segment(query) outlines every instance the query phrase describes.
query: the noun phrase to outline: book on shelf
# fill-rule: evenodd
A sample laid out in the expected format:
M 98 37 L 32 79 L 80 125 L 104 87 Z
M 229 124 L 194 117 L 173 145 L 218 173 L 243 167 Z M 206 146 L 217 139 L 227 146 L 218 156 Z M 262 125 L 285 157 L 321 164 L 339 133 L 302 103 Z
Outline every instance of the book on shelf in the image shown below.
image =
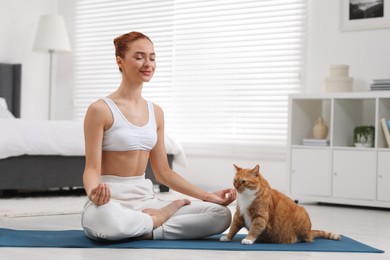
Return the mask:
M 329 146 L 330 142 L 329 139 L 320 139 L 308 138 L 304 138 L 303 141 L 303 145 L 314 146 Z
M 390 120 L 388 120 L 384 118 L 382 118 L 381 121 L 382 127 L 384 134 L 387 144 L 387 145 L 390 149 Z
M 385 90 L 383 91 L 387 90 L 390 90 L 390 84 L 388 85 L 382 85 L 380 86 L 372 84 L 370 87 L 370 90 L 374 91 L 377 90 Z
M 374 79 L 373 82 L 375 84 L 390 84 L 390 79 Z
M 370 89 L 373 90 L 390 90 L 390 79 L 374 79 L 373 82 L 374 83 L 370 85 Z

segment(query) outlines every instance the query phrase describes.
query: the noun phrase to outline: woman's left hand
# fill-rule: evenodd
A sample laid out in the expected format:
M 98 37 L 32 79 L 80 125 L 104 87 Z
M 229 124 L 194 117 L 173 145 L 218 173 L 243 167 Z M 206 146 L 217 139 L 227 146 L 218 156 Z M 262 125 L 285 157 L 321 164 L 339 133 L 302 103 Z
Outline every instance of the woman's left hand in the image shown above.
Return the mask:
M 234 189 L 226 189 L 218 191 L 209 194 L 209 195 L 206 199 L 206 201 L 212 202 L 226 206 L 233 202 L 236 198 L 236 193 Z

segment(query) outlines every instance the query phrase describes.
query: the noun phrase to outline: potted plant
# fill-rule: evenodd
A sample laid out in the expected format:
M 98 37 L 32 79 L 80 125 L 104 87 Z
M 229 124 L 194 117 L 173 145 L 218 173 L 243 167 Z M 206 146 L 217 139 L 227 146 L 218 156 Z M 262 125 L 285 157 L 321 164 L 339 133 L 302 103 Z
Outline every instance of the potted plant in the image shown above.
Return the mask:
M 359 126 L 355 127 L 354 132 L 354 143 L 356 147 L 373 147 L 374 145 L 374 139 L 375 127 L 371 125 L 372 126 Z

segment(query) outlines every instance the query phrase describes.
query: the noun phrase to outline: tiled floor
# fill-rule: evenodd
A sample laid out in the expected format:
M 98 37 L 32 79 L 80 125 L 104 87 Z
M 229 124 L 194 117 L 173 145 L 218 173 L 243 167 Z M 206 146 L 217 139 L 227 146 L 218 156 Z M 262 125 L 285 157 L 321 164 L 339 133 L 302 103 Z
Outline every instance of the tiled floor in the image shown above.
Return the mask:
M 232 259 L 236 260 L 245 259 L 287 259 L 291 260 L 298 259 L 302 260 L 307 259 L 330 259 L 334 260 L 341 259 L 345 260 L 352 259 L 390 259 L 390 210 L 371 209 L 334 206 L 328 206 L 312 204 L 304 204 L 312 219 L 313 228 L 326 230 L 341 234 L 380 249 L 385 250 L 385 254 L 329 253 L 291 252 L 248 252 L 226 251 L 192 250 L 162 250 L 140 249 L 68 249 L 58 248 L 54 249 L 50 248 L 0 248 L 0 260 L 17 259 L 30 259 L 34 260 L 51 259 L 95 259 L 157 259 L 161 260 L 165 259 L 169 260 L 214 259 L 221 259 L 225 260 Z M 81 229 L 80 222 L 80 214 L 66 215 L 35 217 L 11 218 L 0 218 L 0 227 L 19 229 L 45 229 L 52 230 L 75 229 Z

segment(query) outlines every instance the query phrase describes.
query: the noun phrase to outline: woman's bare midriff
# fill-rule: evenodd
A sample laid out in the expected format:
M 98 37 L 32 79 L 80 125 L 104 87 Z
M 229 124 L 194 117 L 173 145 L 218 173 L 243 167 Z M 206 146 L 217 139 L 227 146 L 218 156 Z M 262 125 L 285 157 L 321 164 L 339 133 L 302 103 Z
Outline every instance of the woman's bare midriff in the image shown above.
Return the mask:
M 112 175 L 126 177 L 136 176 L 140 176 L 144 175 L 147 166 L 149 155 L 149 151 L 106 151 L 102 153 L 102 162 L 101 175 Z

